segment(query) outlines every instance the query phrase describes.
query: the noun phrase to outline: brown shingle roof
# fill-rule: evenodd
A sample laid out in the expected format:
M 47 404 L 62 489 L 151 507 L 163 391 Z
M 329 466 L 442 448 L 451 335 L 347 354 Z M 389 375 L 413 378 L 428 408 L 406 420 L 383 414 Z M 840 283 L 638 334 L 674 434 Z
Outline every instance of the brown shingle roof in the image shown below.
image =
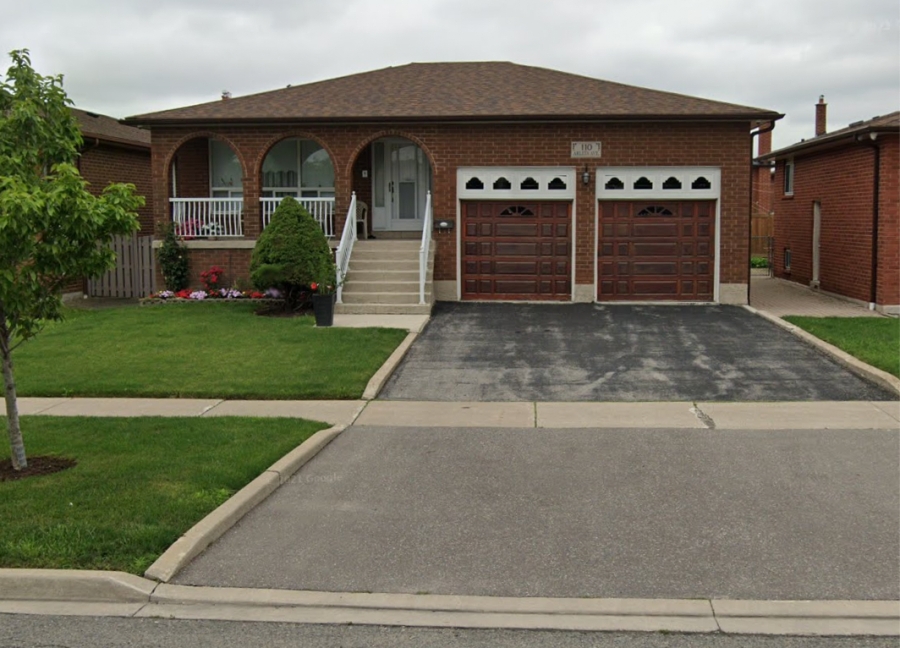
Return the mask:
M 94 138 L 109 142 L 150 148 L 150 131 L 123 124 L 111 117 L 73 108 L 72 111 L 79 123 L 84 139 Z
M 900 133 L 900 110 L 886 115 L 874 117 L 868 120 L 855 122 L 844 128 L 808 139 L 777 150 L 759 157 L 760 160 L 773 160 L 791 156 L 799 152 L 842 144 L 846 140 L 851 140 L 860 134 L 883 132 Z
M 737 119 L 770 120 L 782 116 L 776 112 L 637 87 L 547 69 L 504 62 L 473 62 L 469 63 L 414 63 L 236 98 L 131 117 L 126 121 L 142 124 L 173 122 L 236 121 L 334 121 L 443 120 L 650 118 L 675 119 Z

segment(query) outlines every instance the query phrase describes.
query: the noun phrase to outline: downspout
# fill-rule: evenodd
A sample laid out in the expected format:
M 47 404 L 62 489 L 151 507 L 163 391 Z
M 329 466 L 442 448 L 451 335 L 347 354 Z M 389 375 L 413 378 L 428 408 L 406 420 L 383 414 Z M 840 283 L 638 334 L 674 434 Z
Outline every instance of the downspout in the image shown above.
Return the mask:
M 754 137 L 774 130 L 775 126 L 775 121 L 770 121 L 764 126 L 759 127 L 756 131 L 751 131 L 750 150 L 750 163 L 749 168 L 750 177 L 748 207 L 748 232 L 747 236 L 748 248 L 747 269 L 748 273 L 747 294 L 747 304 L 750 305 L 751 296 L 752 272 L 751 254 L 752 246 L 753 199 L 753 190 L 756 172 L 753 162 L 754 158 Z
M 878 250 L 879 238 L 879 215 L 880 185 L 880 156 L 881 148 L 876 141 L 877 132 L 857 136 L 857 142 L 873 150 L 873 201 L 871 265 L 871 276 L 869 310 L 875 310 L 877 301 Z

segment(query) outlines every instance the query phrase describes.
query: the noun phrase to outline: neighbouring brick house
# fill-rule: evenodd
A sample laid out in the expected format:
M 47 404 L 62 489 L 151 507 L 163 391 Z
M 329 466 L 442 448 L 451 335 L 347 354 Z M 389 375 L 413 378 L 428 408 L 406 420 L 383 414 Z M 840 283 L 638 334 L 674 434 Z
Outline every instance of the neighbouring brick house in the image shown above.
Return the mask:
M 153 203 L 151 177 L 150 134 L 148 130 L 122 124 L 114 118 L 78 109 L 72 109 L 82 131 L 83 143 L 78 161 L 78 168 L 83 178 L 90 183 L 89 190 L 98 196 L 109 183 L 133 183 L 136 188 L 136 193 L 145 197 L 145 206 L 138 211 L 142 234 L 152 234 L 154 230 L 153 224 Z
M 89 184 L 88 190 L 98 196 L 109 183 L 131 183 L 135 185 L 137 194 L 144 196 L 146 205 L 138 211 L 141 233 L 153 234 L 153 205 L 151 172 L 150 131 L 122 124 L 114 118 L 79 109 L 71 109 L 81 128 L 83 142 L 77 164 L 80 174 Z M 85 280 L 77 280 L 64 287 L 67 293 L 84 292 Z
M 825 101 L 821 98 L 816 107 L 816 129 L 814 137 L 764 155 L 762 161 L 775 161 L 775 276 L 860 301 L 887 313 L 900 314 L 900 111 L 873 118 L 827 133 Z
M 376 292 L 373 301 L 400 301 L 384 295 L 414 281 L 411 267 L 375 266 L 379 246 L 395 255 L 407 254 L 395 239 L 416 238 L 408 243 L 417 250 L 425 222 L 433 215 L 434 268 L 433 294 L 438 300 L 539 299 L 572 301 L 677 300 L 746 303 L 748 290 L 751 130 L 782 117 L 776 112 L 636 87 L 512 63 L 429 63 L 400 66 L 247 96 L 132 117 L 125 121 L 152 130 L 154 217 L 174 220 L 189 237 L 193 279 L 213 263 L 227 268 L 229 280 L 247 276 L 251 249 L 279 199 L 290 194 L 306 205 L 337 244 L 353 200 L 367 207 L 366 228 L 376 240 L 358 244 L 358 265 L 351 259 L 345 298 L 365 286 Z

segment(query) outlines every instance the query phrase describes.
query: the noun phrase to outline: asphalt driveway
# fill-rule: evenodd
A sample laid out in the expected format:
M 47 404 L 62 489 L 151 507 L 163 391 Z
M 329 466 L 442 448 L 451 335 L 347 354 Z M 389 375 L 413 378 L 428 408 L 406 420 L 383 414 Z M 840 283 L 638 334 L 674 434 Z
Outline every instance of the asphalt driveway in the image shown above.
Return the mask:
M 516 596 L 777 599 L 897 599 L 900 594 L 900 537 L 900 477 L 897 459 L 900 441 L 896 430 L 796 431 L 469 429 L 350 427 L 174 579 L 181 584 L 290 589 Z
M 896 396 L 862 379 L 782 329 L 738 306 L 642 306 L 579 304 L 541 305 L 528 304 L 438 303 L 432 319 L 381 392 L 380 398 L 429 401 L 797 401 L 896 400 Z

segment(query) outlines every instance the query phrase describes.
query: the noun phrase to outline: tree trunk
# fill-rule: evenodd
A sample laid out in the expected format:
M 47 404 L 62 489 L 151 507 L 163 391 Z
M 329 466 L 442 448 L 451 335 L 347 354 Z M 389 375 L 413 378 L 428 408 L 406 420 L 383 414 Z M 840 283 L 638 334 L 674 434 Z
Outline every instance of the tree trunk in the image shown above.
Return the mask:
M 0 356 L 2 356 L 2 369 L 5 387 L 5 396 L 9 438 L 10 442 L 12 465 L 15 470 L 22 470 L 27 468 L 27 461 L 23 439 L 20 426 L 15 383 L 11 353 L 11 346 L 5 316 L 0 323 Z

